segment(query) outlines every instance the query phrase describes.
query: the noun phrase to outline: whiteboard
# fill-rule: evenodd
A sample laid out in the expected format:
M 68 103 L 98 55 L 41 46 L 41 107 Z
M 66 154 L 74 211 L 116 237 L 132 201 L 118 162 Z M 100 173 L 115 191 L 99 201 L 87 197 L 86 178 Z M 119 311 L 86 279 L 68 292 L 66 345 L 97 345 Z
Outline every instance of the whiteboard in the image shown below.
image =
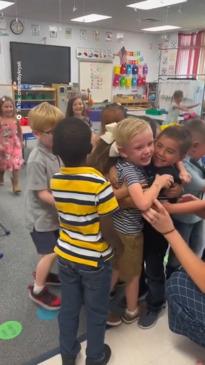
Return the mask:
M 170 106 L 173 93 L 177 90 L 179 90 L 183 91 L 184 98 L 183 99 L 183 105 L 187 105 L 188 106 L 192 104 L 201 104 L 197 107 L 192 109 L 191 110 L 196 112 L 199 116 L 201 113 L 201 111 L 204 94 L 204 82 L 200 80 L 160 80 L 158 90 L 159 94 L 159 106 L 160 108 L 168 110 Z
M 112 77 L 113 67 L 112 63 L 95 62 L 79 61 L 79 75 L 80 79 L 79 82 L 80 86 L 80 90 L 85 90 L 90 89 L 92 98 L 94 102 L 101 102 L 107 99 L 111 102 L 112 94 Z

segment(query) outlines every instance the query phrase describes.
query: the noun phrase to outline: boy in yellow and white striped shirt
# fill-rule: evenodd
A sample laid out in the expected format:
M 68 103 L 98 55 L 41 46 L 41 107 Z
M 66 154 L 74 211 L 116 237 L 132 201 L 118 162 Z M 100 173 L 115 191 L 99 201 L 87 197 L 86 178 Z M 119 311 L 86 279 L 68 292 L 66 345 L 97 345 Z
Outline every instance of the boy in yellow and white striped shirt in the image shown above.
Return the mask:
M 104 337 L 108 310 L 111 274 L 111 259 L 113 255 L 113 247 L 118 253 L 122 243 L 114 230 L 112 220 L 112 213 L 118 209 L 118 205 L 109 182 L 103 176 L 100 172 L 93 168 L 87 166 L 86 159 L 91 150 L 91 132 L 88 126 L 79 119 L 73 117 L 64 120 L 54 129 L 53 144 L 53 153 L 60 156 L 65 165 L 51 180 L 51 188 L 59 216 L 60 226 L 60 235 L 55 250 L 58 256 L 59 270 L 62 287 L 62 304 L 59 317 L 60 337 L 60 348 L 63 365 L 74 365 L 77 355 L 80 350 L 80 345 L 77 339 L 77 334 L 80 310 L 83 302 L 85 303 L 87 319 L 87 336 L 86 365 L 106 365 L 111 355 L 110 347 L 104 344 Z

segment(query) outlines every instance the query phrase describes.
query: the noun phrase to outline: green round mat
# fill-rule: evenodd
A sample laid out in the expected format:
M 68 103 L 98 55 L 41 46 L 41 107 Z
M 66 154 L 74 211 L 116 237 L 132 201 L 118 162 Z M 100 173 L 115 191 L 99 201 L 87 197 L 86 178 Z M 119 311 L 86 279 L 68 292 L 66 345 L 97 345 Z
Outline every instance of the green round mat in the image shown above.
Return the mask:
M 16 337 L 21 333 L 23 328 L 20 322 L 16 321 L 8 321 L 1 324 L 0 325 L 0 340 L 8 340 L 12 339 Z

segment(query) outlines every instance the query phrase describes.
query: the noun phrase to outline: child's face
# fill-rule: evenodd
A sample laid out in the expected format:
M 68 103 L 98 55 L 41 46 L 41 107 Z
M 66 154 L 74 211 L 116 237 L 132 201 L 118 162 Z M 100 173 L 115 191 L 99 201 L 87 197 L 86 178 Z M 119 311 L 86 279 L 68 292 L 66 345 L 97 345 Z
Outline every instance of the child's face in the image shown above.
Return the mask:
M 39 131 L 35 133 L 37 137 L 45 147 L 46 147 L 50 150 L 52 150 L 53 142 L 53 130 L 55 129 L 51 128 L 47 128 L 47 129 L 43 131 Z
M 121 156 L 125 158 L 129 161 L 133 163 L 138 166 L 148 166 L 151 161 L 152 156 L 154 151 L 154 146 L 153 135 L 151 129 L 152 128 L 147 128 L 146 130 L 138 135 L 135 136 L 130 140 L 128 145 L 124 147 L 119 148 Z
M 179 104 L 182 102 L 183 98 L 183 96 L 177 96 L 179 97 L 175 97 L 175 101 L 178 105 Z
M 82 99 L 79 98 L 75 100 L 73 104 L 73 112 L 74 116 L 82 116 L 84 109 L 84 105 Z
M 156 167 L 162 167 L 169 166 L 173 165 L 182 159 L 182 157 L 180 151 L 180 146 L 179 142 L 165 135 L 163 135 L 157 139 L 155 143 L 154 153 L 153 156 L 153 162 Z
M 196 160 L 198 160 L 204 156 L 205 156 L 205 142 L 199 139 L 198 140 L 198 141 L 193 142 L 193 144 L 190 150 L 189 151 L 189 155 Z
M 5 117 L 12 117 L 14 113 L 14 109 L 13 104 L 11 101 L 5 101 L 2 105 L 2 115 Z

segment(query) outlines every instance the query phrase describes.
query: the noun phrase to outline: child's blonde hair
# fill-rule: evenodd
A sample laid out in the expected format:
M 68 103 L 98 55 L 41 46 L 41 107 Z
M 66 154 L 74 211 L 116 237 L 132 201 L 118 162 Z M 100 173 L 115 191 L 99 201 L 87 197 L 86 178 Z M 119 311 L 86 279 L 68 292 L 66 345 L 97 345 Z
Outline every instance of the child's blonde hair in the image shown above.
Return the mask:
M 139 134 L 144 132 L 145 130 L 150 128 L 151 131 L 151 129 L 148 123 L 142 119 L 130 117 L 124 119 L 118 123 L 114 131 L 114 137 L 116 142 L 119 147 L 123 147 L 127 145 L 133 137 L 134 137 Z
M 41 132 L 47 129 L 54 128 L 58 122 L 64 118 L 64 115 L 62 111 L 58 108 L 52 105 L 47 102 L 43 102 L 32 109 L 28 114 L 30 125 L 33 131 L 36 131 Z

